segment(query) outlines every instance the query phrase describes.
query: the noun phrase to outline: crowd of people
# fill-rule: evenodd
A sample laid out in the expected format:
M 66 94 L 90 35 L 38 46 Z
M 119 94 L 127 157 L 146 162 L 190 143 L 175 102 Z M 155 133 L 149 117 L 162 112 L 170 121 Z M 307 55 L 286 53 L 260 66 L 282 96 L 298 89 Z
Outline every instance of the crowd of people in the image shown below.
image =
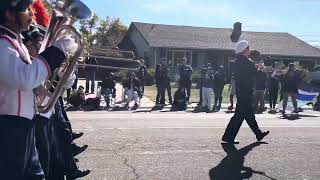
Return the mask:
M 285 115 L 288 98 L 291 97 L 294 107 L 294 113 L 298 113 L 301 109 L 297 107 L 296 97 L 298 93 L 298 86 L 302 80 L 301 74 L 296 69 L 294 64 L 290 63 L 287 67 L 283 66 L 278 67 L 272 66 L 264 66 L 264 63 L 255 63 L 255 67 L 257 71 L 254 77 L 254 98 L 253 105 L 255 108 L 255 113 L 262 113 L 268 109 L 265 104 L 265 100 L 269 102 L 269 113 L 281 112 Z M 167 95 L 167 102 L 172 106 L 172 110 L 185 110 L 190 103 L 190 99 L 192 86 L 192 76 L 193 70 L 191 66 L 187 64 L 187 58 L 183 57 L 179 67 L 179 79 L 177 82 L 177 89 L 172 97 L 171 78 L 170 80 L 168 60 L 162 57 L 160 63 L 156 65 L 154 80 L 157 92 L 155 99 L 156 106 L 166 106 L 166 93 Z M 212 112 L 220 111 L 223 98 L 223 91 L 226 84 L 230 84 L 228 89 L 230 104 L 228 110 L 232 111 L 235 107 L 234 102 L 236 90 L 234 71 L 229 79 L 224 67 L 215 65 L 208 63 L 200 70 L 199 97 L 197 111 Z M 71 95 L 67 95 L 68 103 L 72 104 L 76 109 L 95 110 L 101 109 L 100 102 L 102 96 L 107 105 L 102 109 L 110 109 L 111 105 L 110 103 L 114 104 L 116 93 L 116 79 L 115 74 L 111 72 L 107 72 L 104 79 L 99 84 L 99 90 L 97 97 L 85 98 L 85 95 L 90 93 L 88 84 L 91 79 L 86 79 L 86 89 L 82 85 Z M 141 63 L 142 65 L 138 72 L 129 72 L 125 81 L 117 83 L 122 83 L 124 91 L 122 96 L 125 109 L 129 109 L 130 102 L 134 100 L 134 105 L 131 109 L 137 109 L 140 104 L 139 99 L 143 98 L 145 78 L 147 71 L 142 58 Z M 279 100 L 283 102 L 282 110 L 275 106 Z M 94 93 L 94 83 L 91 86 L 91 93 Z M 93 74 L 90 69 L 86 74 Z M 72 88 L 77 87 L 73 85 Z

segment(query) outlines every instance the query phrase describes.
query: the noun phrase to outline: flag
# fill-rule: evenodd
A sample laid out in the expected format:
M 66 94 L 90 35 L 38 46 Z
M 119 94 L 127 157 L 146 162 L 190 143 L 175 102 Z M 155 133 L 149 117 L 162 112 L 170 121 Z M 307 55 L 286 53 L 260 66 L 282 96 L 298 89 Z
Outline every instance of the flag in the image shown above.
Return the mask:
M 302 108 L 304 106 L 308 103 L 313 101 L 319 94 L 319 88 L 317 87 L 311 86 L 308 84 L 300 84 L 299 86 L 298 93 L 296 97 L 297 103 L 298 108 Z M 292 101 L 291 97 L 289 97 L 286 109 L 287 110 L 293 111 L 294 109 L 292 102 Z M 282 99 L 279 103 L 278 107 L 282 109 L 283 105 L 283 101 Z

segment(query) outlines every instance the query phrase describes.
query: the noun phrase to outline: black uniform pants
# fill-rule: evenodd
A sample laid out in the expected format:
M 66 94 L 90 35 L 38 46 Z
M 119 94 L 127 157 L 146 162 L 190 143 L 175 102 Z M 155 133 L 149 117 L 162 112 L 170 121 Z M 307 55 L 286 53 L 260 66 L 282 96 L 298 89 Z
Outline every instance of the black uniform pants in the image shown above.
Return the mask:
M 160 104 L 165 104 L 165 90 L 167 90 L 169 102 L 172 103 L 172 99 L 171 88 L 170 82 L 169 80 L 167 81 L 160 82 Z
M 43 170 L 45 175 L 47 176 L 48 175 L 50 170 L 51 150 L 52 147 L 50 141 L 50 126 L 49 119 L 46 118 L 39 115 L 36 115 L 33 120 L 35 121 L 36 125 L 35 135 L 36 139 L 36 147 L 38 151 L 39 155 L 39 159 Z
M 254 112 L 253 101 L 253 96 L 248 96 L 246 97 L 237 97 L 237 102 L 234 116 L 231 119 L 226 129 L 222 139 L 225 141 L 233 141 L 237 135 L 240 128 L 244 119 L 247 123 L 256 136 L 260 135 L 262 133 L 256 121 Z
M 156 104 L 159 104 L 161 99 L 161 84 L 159 83 L 160 84 L 156 84 L 157 91 L 156 100 Z
M 187 96 L 187 101 L 189 101 L 191 92 L 192 81 L 188 79 L 182 79 L 180 82 L 180 86 L 181 88 L 185 88 Z
M 29 119 L 16 116 L 12 116 L 0 115 L 0 142 L 1 146 L 0 151 L 0 180 L 19 180 L 24 179 L 33 180 L 44 179 L 44 174 L 40 164 L 38 155 L 35 144 L 35 122 Z
M 276 88 L 273 88 L 269 89 L 269 100 L 270 108 L 275 108 L 277 102 L 278 96 L 278 90 L 280 89 Z
M 144 95 L 144 90 L 145 82 L 144 78 L 141 78 L 139 79 L 140 81 L 142 91 L 142 95 Z
M 218 86 L 214 88 L 214 94 L 215 98 L 214 105 L 216 108 L 218 105 L 219 109 L 221 107 L 222 99 L 223 88 L 224 88 L 223 86 L 219 87 L 221 86 Z

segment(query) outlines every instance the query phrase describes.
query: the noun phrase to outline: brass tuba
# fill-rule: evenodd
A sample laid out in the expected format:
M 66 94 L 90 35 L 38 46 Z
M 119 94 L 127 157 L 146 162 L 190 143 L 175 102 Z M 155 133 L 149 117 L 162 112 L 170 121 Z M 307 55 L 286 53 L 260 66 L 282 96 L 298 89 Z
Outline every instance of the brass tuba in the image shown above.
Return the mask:
M 43 88 L 46 97 L 50 97 L 46 102 L 44 97 L 37 102 L 37 108 L 40 113 L 46 113 L 50 111 L 53 107 L 57 101 L 59 97 L 64 91 L 64 85 L 74 71 L 75 70 L 78 59 L 81 55 L 84 47 L 81 36 L 81 34 L 71 25 L 78 20 L 85 19 L 91 19 L 93 15 L 89 8 L 79 0 L 51 0 L 47 2 L 54 8 L 51 17 L 50 23 L 48 28 L 42 45 L 39 52 L 41 52 L 51 45 L 55 41 L 62 35 L 71 34 L 78 44 L 78 48 L 72 57 L 67 55 L 66 60 L 60 68 L 56 69 L 51 78 L 45 81 L 42 88 Z M 56 81 L 58 70 L 64 74 Z

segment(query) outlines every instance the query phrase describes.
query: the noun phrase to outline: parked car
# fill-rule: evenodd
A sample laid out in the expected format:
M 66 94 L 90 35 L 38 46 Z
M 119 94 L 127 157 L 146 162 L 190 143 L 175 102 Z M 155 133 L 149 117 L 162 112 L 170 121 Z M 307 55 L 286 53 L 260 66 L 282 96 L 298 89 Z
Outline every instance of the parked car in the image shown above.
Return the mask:
M 308 77 L 309 81 L 314 84 L 319 84 L 320 86 L 320 65 L 315 67 L 310 71 L 309 70 Z

